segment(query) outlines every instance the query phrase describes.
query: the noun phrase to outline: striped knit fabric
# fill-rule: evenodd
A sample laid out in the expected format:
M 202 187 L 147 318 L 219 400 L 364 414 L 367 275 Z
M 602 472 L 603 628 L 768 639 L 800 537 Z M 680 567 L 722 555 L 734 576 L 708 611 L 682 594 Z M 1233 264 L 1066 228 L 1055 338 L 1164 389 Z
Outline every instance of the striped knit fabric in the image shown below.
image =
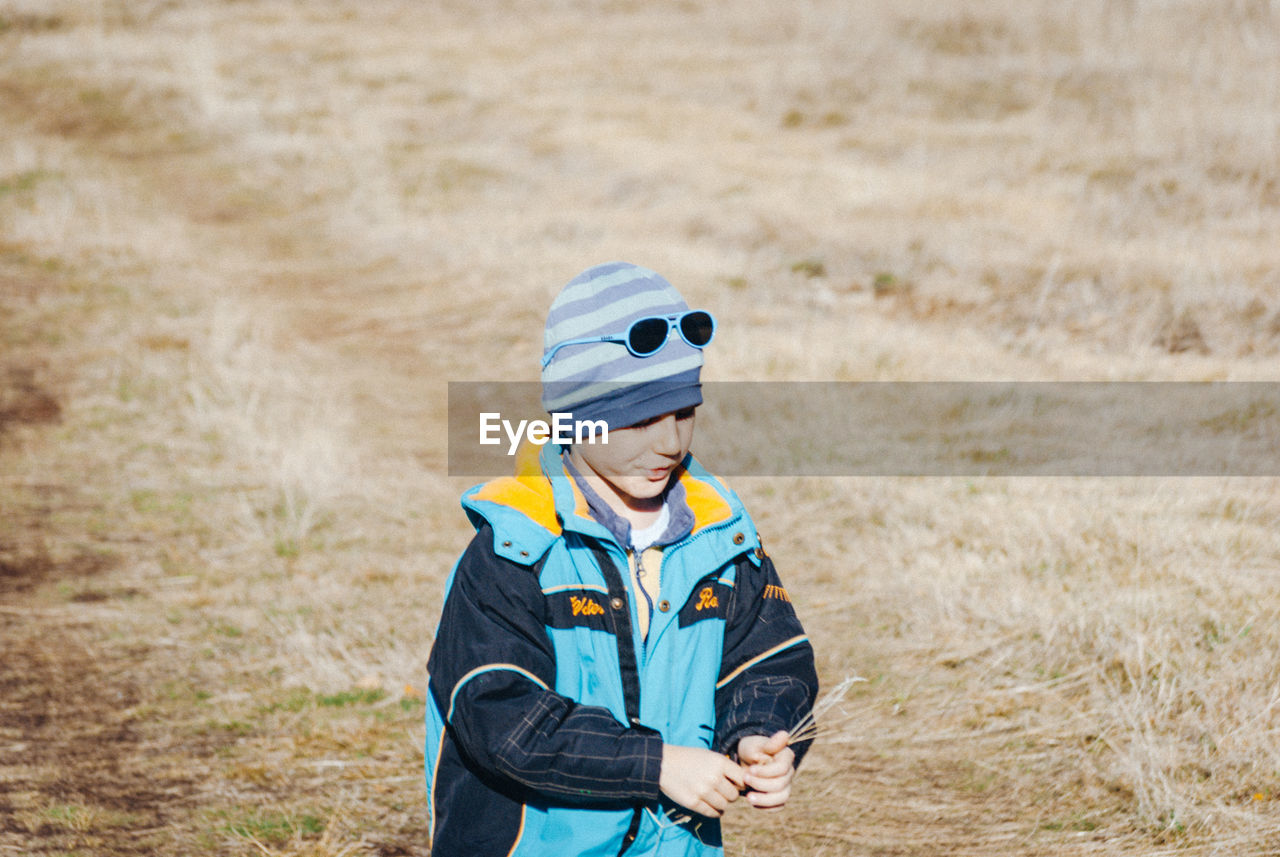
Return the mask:
M 702 350 L 689 346 L 674 329 L 663 347 L 654 355 L 635 358 L 620 341 L 569 345 L 560 349 L 542 372 L 542 404 L 550 414 L 568 413 L 576 420 L 604 420 L 611 430 L 629 426 L 655 416 L 701 404 L 700 372 L 703 362 Z M 593 267 L 580 274 L 564 287 L 551 306 L 545 327 L 544 356 L 563 341 L 609 334 L 623 334 L 632 322 L 643 317 L 673 315 L 687 311 L 689 306 L 669 282 L 651 270 L 631 264 L 616 262 Z

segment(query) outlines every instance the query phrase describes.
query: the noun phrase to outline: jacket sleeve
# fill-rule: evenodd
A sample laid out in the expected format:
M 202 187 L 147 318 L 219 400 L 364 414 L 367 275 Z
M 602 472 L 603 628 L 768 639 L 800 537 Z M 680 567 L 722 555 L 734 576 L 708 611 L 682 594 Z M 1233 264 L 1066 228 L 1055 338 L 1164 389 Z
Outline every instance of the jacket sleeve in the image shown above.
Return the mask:
M 531 569 L 495 555 L 492 530 L 484 525 L 457 564 L 428 664 L 430 693 L 464 759 L 481 777 L 503 780 L 560 802 L 578 805 L 628 804 L 657 799 L 663 740 L 656 731 L 642 726 L 624 726 L 604 707 L 583 705 L 553 691 L 556 675 L 554 652 L 544 624 L 542 596 L 536 566 Z
M 716 691 L 717 749 L 735 757 L 738 740 L 749 735 L 771 735 L 780 730 L 793 731 L 811 711 L 818 689 L 813 650 L 770 558 L 765 554 L 759 567 L 748 561 L 740 560 L 727 620 L 721 669 Z M 792 745 L 798 764 L 812 741 L 805 741 Z

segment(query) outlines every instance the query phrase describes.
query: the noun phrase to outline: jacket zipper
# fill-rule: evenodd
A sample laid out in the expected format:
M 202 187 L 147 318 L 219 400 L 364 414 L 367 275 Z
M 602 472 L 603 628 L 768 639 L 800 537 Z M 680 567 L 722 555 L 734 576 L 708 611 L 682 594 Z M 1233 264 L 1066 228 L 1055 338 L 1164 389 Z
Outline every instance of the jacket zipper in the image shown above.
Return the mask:
M 653 627 L 655 619 L 655 606 L 642 579 L 646 573 L 643 561 L 643 551 L 634 551 L 636 566 L 636 584 L 648 607 L 648 619 L 647 628 L 640 642 L 641 658 L 641 667 L 648 665 L 648 644 L 649 632 Z M 661 583 L 659 578 L 659 595 L 661 595 Z

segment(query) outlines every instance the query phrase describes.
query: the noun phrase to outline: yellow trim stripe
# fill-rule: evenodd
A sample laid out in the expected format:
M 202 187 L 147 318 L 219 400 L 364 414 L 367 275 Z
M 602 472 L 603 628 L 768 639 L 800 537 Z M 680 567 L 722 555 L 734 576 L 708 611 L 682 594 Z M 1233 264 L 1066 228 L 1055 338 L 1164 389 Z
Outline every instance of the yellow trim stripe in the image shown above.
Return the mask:
M 566 584 L 542 589 L 542 594 L 547 595 L 568 591 L 590 591 L 608 594 L 608 589 L 602 585 L 577 583 L 578 584 Z
M 479 675 L 492 671 L 503 670 L 513 671 L 526 677 L 545 690 L 549 690 L 548 686 L 535 675 L 520 667 L 509 663 L 498 663 L 478 667 L 465 674 L 456 684 L 451 695 L 449 711 L 445 718 L 446 722 L 451 722 L 457 694 L 467 682 Z
M 784 650 L 800 643 L 808 641 L 807 635 L 800 635 L 784 642 L 758 655 L 742 665 L 716 684 L 717 691 L 751 667 Z
M 431 799 L 428 807 L 430 819 L 429 825 L 428 842 L 429 848 L 435 837 L 436 817 L 435 806 L 437 794 L 437 784 L 440 760 L 443 754 L 445 741 L 447 734 L 446 730 L 442 728 L 436 755 L 436 763 L 433 767 L 431 790 Z M 432 704 L 429 700 L 428 704 Z
M 521 808 L 520 824 L 514 841 L 506 857 L 513 857 L 520 845 L 524 835 L 526 822 L 527 805 L 522 803 Z

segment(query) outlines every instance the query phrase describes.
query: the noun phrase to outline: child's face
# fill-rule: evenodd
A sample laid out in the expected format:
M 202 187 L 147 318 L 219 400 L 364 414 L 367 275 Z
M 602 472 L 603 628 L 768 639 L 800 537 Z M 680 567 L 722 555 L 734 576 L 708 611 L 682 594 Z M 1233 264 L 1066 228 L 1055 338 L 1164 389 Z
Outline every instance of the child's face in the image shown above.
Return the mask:
M 575 443 L 571 453 L 579 469 L 584 464 L 606 481 L 623 503 L 632 508 L 644 508 L 661 495 L 676 467 L 683 461 L 691 445 L 695 419 L 695 408 L 691 407 L 680 411 L 671 412 L 633 426 L 609 431 L 607 443 Z

